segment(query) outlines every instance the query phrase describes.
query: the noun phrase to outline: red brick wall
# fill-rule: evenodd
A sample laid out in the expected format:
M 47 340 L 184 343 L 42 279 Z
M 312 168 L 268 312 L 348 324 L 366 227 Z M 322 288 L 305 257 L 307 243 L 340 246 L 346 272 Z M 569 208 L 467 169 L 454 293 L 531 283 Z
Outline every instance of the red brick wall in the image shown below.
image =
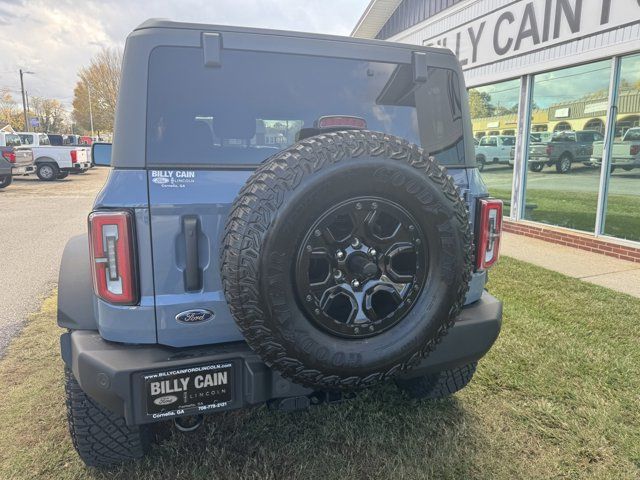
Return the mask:
M 504 218 L 503 227 L 504 231 L 512 233 L 524 235 L 550 242 L 568 246 L 625 260 L 640 263 L 640 248 L 620 244 L 610 240 L 595 237 L 590 235 L 574 232 L 564 230 L 553 227 L 528 223 L 514 222 Z

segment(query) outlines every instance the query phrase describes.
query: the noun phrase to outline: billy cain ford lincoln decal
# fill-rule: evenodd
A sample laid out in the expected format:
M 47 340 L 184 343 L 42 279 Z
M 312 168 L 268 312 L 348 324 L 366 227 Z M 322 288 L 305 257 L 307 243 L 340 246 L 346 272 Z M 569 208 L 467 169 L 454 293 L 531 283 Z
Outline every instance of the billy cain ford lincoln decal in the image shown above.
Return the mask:
M 188 368 L 180 370 L 150 374 L 144 376 L 147 395 L 147 413 L 155 418 L 194 413 L 201 411 L 223 407 L 228 405 L 232 398 L 232 385 L 231 381 L 232 363 L 219 364 Z

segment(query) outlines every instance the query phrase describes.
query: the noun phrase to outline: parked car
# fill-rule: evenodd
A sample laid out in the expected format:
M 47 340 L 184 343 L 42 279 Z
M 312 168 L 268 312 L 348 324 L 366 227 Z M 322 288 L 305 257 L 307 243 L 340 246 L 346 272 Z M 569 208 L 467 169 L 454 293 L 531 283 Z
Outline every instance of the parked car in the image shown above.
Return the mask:
M 49 181 L 66 178 L 70 172 L 75 172 L 82 173 L 86 171 L 92 166 L 88 156 L 89 153 L 85 147 L 62 146 L 52 146 L 50 141 L 47 135 L 42 133 L 26 132 L 18 132 L 23 143 L 31 147 L 37 175 L 40 180 Z
M 505 135 L 489 135 L 483 136 L 475 150 L 476 154 L 476 160 L 481 172 L 485 165 L 490 163 L 497 164 L 504 164 L 513 166 L 513 158 L 511 155 L 511 151 L 515 144 L 515 136 Z
M 10 176 L 1 172 L 0 189 L 8 186 L 12 181 L 12 177 L 17 176 L 27 175 L 34 172 L 35 168 L 33 156 L 31 149 L 23 146 L 18 134 L 6 132 L 0 132 L 0 154 L 6 163 L 10 165 L 11 169 Z
M 594 142 L 602 141 L 604 138 L 600 132 L 594 131 L 585 130 L 581 131 L 565 131 L 553 133 L 550 140 L 540 134 L 540 142 L 531 141 L 529 148 L 529 170 L 536 172 L 540 172 L 545 166 L 555 166 L 557 172 L 564 174 L 570 172 L 574 162 L 584 163 L 590 159 L 592 155 Z
M 197 429 L 203 415 L 267 403 L 275 409 L 293 410 L 340 398 L 342 394 L 392 380 L 411 397 L 440 399 L 468 385 L 479 361 L 494 343 L 501 326 L 501 302 L 485 291 L 488 268 L 498 259 L 503 202 L 490 198 L 476 168 L 468 107 L 459 101 L 465 93 L 464 76 L 452 52 L 413 45 L 319 35 L 148 20 L 127 39 L 115 123 L 115 144 L 93 144 L 94 163 L 113 167 L 89 217 L 89 234 L 70 239 L 62 258 L 58 295 L 58 325 L 63 328 L 61 352 L 66 368 L 67 416 L 74 447 L 86 465 L 106 466 L 143 456 L 149 447 L 151 423 L 172 420 L 180 431 Z M 267 122 L 272 134 L 283 140 L 274 144 L 265 136 Z
M 0 154 L 0 189 L 8 187 L 12 182 L 12 165 L 8 159 L 6 158 L 4 154 Z
M 620 141 L 613 143 L 611 159 L 611 170 L 618 168 L 628 171 L 640 167 L 640 127 L 635 127 L 627 130 Z M 604 141 L 593 144 L 593 153 L 589 163 L 593 166 L 600 167 L 603 155 Z

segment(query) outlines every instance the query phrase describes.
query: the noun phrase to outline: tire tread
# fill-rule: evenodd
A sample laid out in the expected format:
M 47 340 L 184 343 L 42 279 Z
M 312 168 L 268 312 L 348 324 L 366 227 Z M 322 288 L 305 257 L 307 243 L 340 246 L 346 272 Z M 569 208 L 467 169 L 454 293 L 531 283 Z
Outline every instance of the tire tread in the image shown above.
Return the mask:
M 328 390 L 343 390 L 365 388 L 395 376 L 415 366 L 435 348 L 453 324 L 463 305 L 469 282 L 473 263 L 472 241 L 468 210 L 461 198 L 459 190 L 445 169 L 419 147 L 404 140 L 387 134 L 369 131 L 341 131 L 308 138 L 279 153 L 262 163 L 240 191 L 229 213 L 220 253 L 220 264 L 223 289 L 232 314 L 247 342 L 266 363 L 294 382 L 310 387 Z M 347 160 L 351 161 L 364 156 L 377 157 L 384 156 L 392 160 L 404 162 L 423 173 L 428 180 L 438 185 L 454 207 L 457 226 L 462 233 L 463 253 L 463 268 L 456 272 L 457 291 L 447 319 L 439 327 L 435 336 L 407 358 L 388 369 L 363 376 L 341 377 L 335 374 L 327 375 L 314 369 L 309 369 L 300 361 L 287 355 L 287 351 L 264 321 L 267 315 L 259 300 L 258 262 L 262 240 L 284 199 L 287 192 L 296 188 L 305 175 L 318 171 L 329 165 Z

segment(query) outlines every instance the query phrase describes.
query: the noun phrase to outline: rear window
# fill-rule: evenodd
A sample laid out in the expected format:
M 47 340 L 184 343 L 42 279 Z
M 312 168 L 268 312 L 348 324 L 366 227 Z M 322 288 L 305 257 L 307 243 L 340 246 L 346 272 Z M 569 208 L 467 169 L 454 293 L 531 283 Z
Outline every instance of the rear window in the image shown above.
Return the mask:
M 13 147 L 21 146 L 22 144 L 21 140 L 19 135 L 15 134 L 6 134 L 5 137 L 6 146 Z
M 19 136 L 21 140 L 22 144 L 29 145 L 33 145 L 34 143 L 34 136 L 30 134 L 20 134 Z
M 318 133 L 316 120 L 325 116 L 352 116 L 364 119 L 368 129 L 392 134 L 421 145 L 441 163 L 451 165 L 464 163 L 463 120 L 458 76 L 453 70 L 429 68 L 427 83 L 414 85 L 411 65 L 300 55 L 232 50 L 223 50 L 220 67 L 204 67 L 202 49 L 179 47 L 158 47 L 151 54 L 149 70 L 147 120 L 147 163 L 151 165 L 256 165 L 302 138 Z
M 625 142 L 626 141 L 640 141 L 640 129 L 632 129 L 628 130 L 624 137 Z

